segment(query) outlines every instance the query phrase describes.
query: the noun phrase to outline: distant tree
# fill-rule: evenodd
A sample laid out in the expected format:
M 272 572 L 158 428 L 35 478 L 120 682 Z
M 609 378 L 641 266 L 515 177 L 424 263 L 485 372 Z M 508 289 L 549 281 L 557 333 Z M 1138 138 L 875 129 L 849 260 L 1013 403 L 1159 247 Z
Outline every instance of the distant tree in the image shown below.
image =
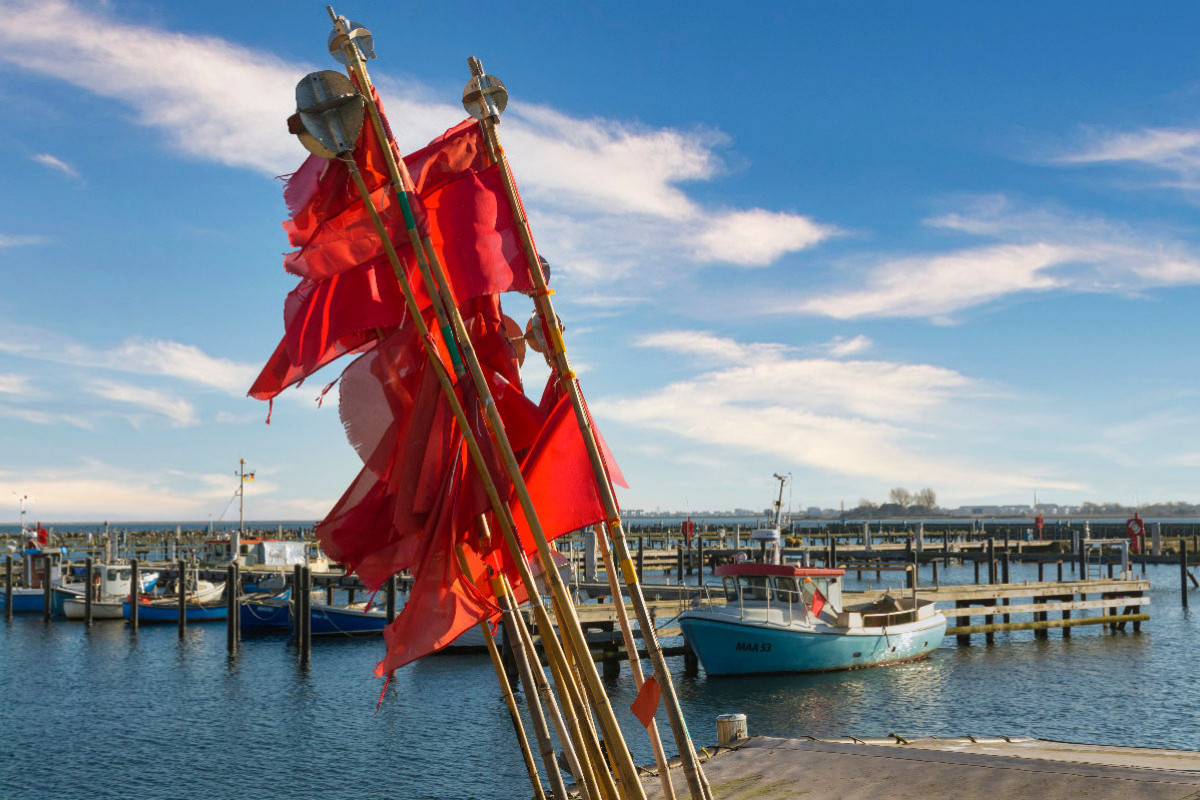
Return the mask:
M 913 503 L 913 495 L 906 489 L 902 487 L 896 487 L 891 490 L 889 494 L 890 502 L 899 506 L 904 509 Z
M 876 504 L 865 498 L 860 498 L 857 508 L 864 511 L 872 511 L 877 508 Z
M 936 493 L 931 488 L 927 487 L 915 493 L 913 500 L 914 505 L 920 506 L 930 510 L 937 508 L 937 500 Z

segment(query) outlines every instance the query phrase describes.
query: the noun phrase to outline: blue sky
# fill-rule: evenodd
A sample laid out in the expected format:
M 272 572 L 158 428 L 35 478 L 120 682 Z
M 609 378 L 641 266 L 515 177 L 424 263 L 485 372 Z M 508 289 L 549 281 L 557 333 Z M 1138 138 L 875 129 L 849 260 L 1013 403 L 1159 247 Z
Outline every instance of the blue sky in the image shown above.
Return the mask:
M 699 510 L 766 506 L 776 472 L 792 472 L 794 506 L 884 501 L 890 487 L 933 488 L 944 506 L 978 502 L 1196 500 L 1200 468 L 1196 311 L 1200 288 L 1200 8 L 1158 3 L 1152 13 L 1117 4 L 764 4 L 492 4 L 459 2 L 337 6 L 373 31 L 379 58 L 370 64 L 404 151 L 412 150 L 459 121 L 469 54 L 507 83 L 512 99 L 500 130 L 553 278 L 569 349 L 594 412 L 632 487 L 620 495 L 626 508 Z M 238 458 L 259 475 L 246 494 L 251 518 L 320 519 L 360 467 L 339 423 L 334 393 L 321 409 L 313 399 L 344 363 L 280 397 L 273 417 L 244 393 L 282 333 L 282 300 L 296 280 L 283 272 L 280 182 L 306 155 L 284 127 L 297 81 L 309 70 L 331 68 L 324 6 L 290 3 L 0 2 L 0 158 L 0 520 L 16 520 L 18 493 L 41 520 L 204 520 L 220 516 L 234 490 Z M 505 311 L 524 322 L 529 302 L 513 296 Z M 545 366 L 526 363 L 527 381 L 540 387 Z

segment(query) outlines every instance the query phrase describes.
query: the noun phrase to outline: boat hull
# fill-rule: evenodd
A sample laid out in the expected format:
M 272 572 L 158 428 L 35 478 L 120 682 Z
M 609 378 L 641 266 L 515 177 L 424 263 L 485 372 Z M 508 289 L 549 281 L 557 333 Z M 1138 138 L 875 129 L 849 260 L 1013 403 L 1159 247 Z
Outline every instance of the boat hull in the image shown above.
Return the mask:
M 291 621 L 291 603 L 286 599 L 271 599 L 259 601 L 243 600 L 240 609 L 240 627 L 244 633 L 255 632 L 287 631 L 290 627 Z
M 92 616 L 93 620 L 112 619 L 123 619 L 123 600 L 94 600 L 92 604 Z M 85 600 L 78 598 L 68 598 L 63 601 L 63 612 L 67 619 L 80 620 L 85 619 Z
M 13 590 L 13 613 L 41 613 L 44 608 L 44 595 L 42 589 L 30 589 L 16 586 Z M 53 614 L 62 614 L 63 594 L 55 587 L 51 592 L 51 609 Z M 6 594 L 0 590 L 0 612 L 6 608 Z
M 387 624 L 386 614 L 382 611 L 365 611 L 326 605 L 312 605 L 311 610 L 311 632 L 313 636 L 336 635 L 361 635 L 382 633 Z
M 225 603 L 203 604 L 196 604 L 188 603 L 185 607 L 185 618 L 187 622 L 192 623 L 223 621 L 228 618 L 227 609 Z M 178 621 L 178 604 L 171 604 L 140 604 L 138 613 L 139 617 L 139 624 L 174 623 Z M 126 601 L 122 603 L 122 615 L 124 619 L 129 620 L 131 616 L 130 602 Z
M 887 629 L 886 634 L 868 629 L 821 628 L 810 630 L 799 630 L 793 627 L 759 625 L 688 612 L 679 619 L 683 635 L 710 676 L 832 671 L 884 665 L 925 657 L 941 645 L 947 622 L 940 614 L 933 618 Z

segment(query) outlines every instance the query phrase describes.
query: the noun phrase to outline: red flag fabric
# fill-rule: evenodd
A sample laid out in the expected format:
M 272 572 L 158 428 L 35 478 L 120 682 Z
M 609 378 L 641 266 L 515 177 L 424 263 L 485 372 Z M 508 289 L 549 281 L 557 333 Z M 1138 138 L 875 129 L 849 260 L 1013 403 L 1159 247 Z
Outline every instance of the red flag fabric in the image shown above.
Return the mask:
M 819 616 L 827 601 L 819 589 L 814 586 L 813 593 L 813 597 L 811 605 L 811 611 L 814 617 Z
M 650 675 L 646 679 L 639 690 L 637 695 L 630 707 L 631 711 L 644 727 L 648 728 L 653 720 L 661 698 L 661 689 L 654 676 Z
M 37 530 L 37 541 L 39 545 L 44 545 L 48 544 L 48 533 L 47 529 L 41 526 L 38 522 L 36 526 Z
M 404 321 L 405 309 L 396 280 L 371 221 L 343 165 L 311 157 L 287 183 L 284 194 L 293 215 L 284 224 L 291 242 L 300 249 L 285 255 L 285 269 L 303 278 L 285 304 L 285 351 L 274 354 L 252 389 L 250 395 L 265 400 L 343 354 L 355 351 Z M 404 159 L 414 183 L 414 213 L 438 254 L 457 301 L 513 290 L 531 292 L 532 284 L 514 216 L 505 197 L 498 166 L 490 163 L 477 123 L 468 119 Z M 357 162 L 403 264 L 420 308 L 425 309 L 431 303 L 416 268 L 399 203 L 389 188 L 382 152 L 369 124 L 364 126 L 356 151 Z

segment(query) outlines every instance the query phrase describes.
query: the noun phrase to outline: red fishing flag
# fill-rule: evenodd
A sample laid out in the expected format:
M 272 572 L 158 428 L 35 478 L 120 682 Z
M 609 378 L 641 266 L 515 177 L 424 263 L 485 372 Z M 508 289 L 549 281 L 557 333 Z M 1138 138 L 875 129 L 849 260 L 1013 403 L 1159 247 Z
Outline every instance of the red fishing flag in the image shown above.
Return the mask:
M 661 698 L 661 689 L 654 676 L 650 675 L 646 678 L 630 708 L 631 711 L 644 727 L 649 728 L 653 720 Z
M 814 617 L 819 616 L 827 601 L 816 585 L 814 583 L 813 588 L 813 598 L 810 606 L 810 610 Z M 811 577 L 806 577 L 806 582 L 812 583 Z
M 37 540 L 38 544 L 43 546 L 48 544 L 48 530 L 41 526 L 40 522 L 36 524 L 37 532 Z

